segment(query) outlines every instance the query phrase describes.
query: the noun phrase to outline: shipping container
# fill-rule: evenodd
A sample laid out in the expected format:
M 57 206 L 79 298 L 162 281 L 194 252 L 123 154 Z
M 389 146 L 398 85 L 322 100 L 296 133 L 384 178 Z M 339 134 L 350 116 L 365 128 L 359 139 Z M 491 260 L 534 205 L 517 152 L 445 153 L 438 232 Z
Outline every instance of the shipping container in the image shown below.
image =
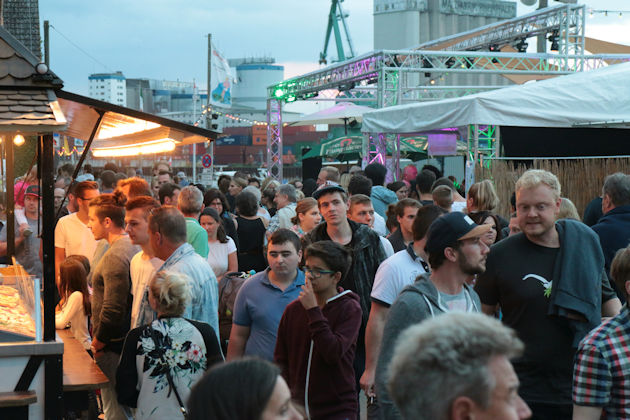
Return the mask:
M 242 146 L 247 146 L 251 145 L 251 137 L 248 135 L 231 135 L 229 136 L 221 137 L 217 139 L 215 144 L 218 146 L 230 145 L 235 146 L 235 145 Z

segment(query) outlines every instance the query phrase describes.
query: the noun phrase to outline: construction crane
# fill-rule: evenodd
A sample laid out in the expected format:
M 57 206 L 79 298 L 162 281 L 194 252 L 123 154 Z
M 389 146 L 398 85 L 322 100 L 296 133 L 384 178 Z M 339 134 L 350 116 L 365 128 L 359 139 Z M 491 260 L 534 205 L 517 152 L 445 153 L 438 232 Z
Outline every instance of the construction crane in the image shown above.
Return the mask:
M 328 64 L 327 55 L 327 51 L 332 32 L 334 32 L 335 41 L 337 50 L 337 61 L 344 61 L 354 57 L 354 51 L 352 42 L 345 19 L 350 15 L 343 11 L 341 4 L 344 0 L 331 0 L 331 6 L 328 18 L 328 23 L 326 31 L 324 46 L 323 51 L 320 53 L 319 64 Z M 349 54 L 346 54 L 341 33 L 342 29 L 345 33 L 346 40 L 349 48 Z M 338 24 L 341 21 L 343 28 Z

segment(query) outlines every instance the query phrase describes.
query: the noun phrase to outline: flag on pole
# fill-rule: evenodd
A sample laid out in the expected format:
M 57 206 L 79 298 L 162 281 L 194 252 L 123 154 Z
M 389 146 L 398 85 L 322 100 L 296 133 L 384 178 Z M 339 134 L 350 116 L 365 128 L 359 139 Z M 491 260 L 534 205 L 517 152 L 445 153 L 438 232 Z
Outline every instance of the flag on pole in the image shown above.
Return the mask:
M 211 70 L 211 89 L 210 104 L 224 108 L 232 106 L 231 93 L 231 89 L 235 80 L 230 67 L 227 61 L 219 50 L 212 43 Z

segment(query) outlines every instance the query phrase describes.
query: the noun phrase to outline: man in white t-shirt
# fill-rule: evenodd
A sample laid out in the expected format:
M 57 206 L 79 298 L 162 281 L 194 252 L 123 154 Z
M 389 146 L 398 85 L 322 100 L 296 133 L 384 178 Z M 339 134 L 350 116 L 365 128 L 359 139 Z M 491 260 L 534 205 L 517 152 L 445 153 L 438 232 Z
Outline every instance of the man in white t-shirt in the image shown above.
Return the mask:
M 374 396 L 374 385 L 375 371 L 378 358 L 383 330 L 389 309 L 401 291 L 408 285 L 412 284 L 420 274 L 429 272 L 429 268 L 427 263 L 428 257 L 425 251 L 426 235 L 432 222 L 447 212 L 436 205 L 427 205 L 418 209 L 412 226 L 413 240 L 406 249 L 401 250 L 385 260 L 379 267 L 376 274 L 371 294 L 371 308 L 366 330 L 366 367 L 360 382 L 368 397 Z
M 70 255 L 84 255 L 92 263 L 98 241 L 94 239 L 92 232 L 87 226 L 88 220 L 89 204 L 91 200 L 99 195 L 98 183 L 92 181 L 84 181 L 77 184 L 74 190 L 78 208 L 77 212 L 70 214 L 59 219 L 55 229 L 55 259 L 56 275 L 58 278 L 60 264 Z
M 140 307 L 149 282 L 163 262 L 162 260 L 154 256 L 149 239 L 148 219 L 152 209 L 161 207 L 159 203 L 153 198 L 146 196 L 134 197 L 126 203 L 125 226 L 125 230 L 128 234 L 131 241 L 134 245 L 138 245 L 143 249 L 134 255 L 130 262 L 131 292 L 133 297 L 131 315 L 131 328 L 135 328 L 139 326 L 138 322 Z

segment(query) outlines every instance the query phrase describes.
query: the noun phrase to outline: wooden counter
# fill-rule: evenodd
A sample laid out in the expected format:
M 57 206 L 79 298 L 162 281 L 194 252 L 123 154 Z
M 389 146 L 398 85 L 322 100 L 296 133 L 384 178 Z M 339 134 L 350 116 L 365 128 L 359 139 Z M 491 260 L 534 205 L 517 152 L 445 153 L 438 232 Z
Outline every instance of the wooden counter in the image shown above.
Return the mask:
M 63 361 L 63 391 L 77 391 L 97 389 L 109 382 L 107 378 L 86 351 L 81 343 L 75 339 L 69 329 L 57 330 L 58 336 L 62 339 L 64 344 Z

